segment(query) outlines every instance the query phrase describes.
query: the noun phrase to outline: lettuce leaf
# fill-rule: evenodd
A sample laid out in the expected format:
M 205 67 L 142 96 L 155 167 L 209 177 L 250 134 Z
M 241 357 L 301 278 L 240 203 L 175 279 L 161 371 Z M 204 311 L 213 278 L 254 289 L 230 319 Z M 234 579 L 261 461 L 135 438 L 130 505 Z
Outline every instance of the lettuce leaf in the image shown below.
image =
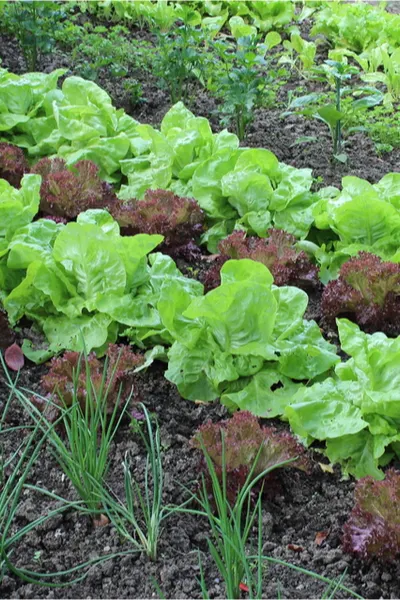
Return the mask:
M 0 179 L 0 257 L 6 254 L 8 247 L 13 235 L 17 230 L 31 222 L 38 211 L 39 210 L 41 177 L 37 175 L 26 175 L 22 178 L 20 190 L 11 186 L 5 179 Z
M 99 176 L 108 182 L 116 184 L 120 200 L 142 199 L 148 189 L 163 189 L 170 190 L 180 196 L 193 197 L 205 212 L 212 226 L 224 220 L 226 233 L 230 234 L 235 226 L 264 237 L 268 228 L 274 225 L 302 238 L 306 237 L 314 220 L 313 208 L 319 198 L 310 192 L 312 177 L 310 169 L 297 169 L 279 162 L 274 153 L 264 149 L 240 149 L 237 136 L 225 130 L 215 135 L 207 119 L 195 116 L 179 101 L 164 116 L 160 130 L 137 122 L 123 111 L 115 108 L 106 92 L 94 83 L 75 76 L 65 78 L 61 89 L 56 89 L 57 79 L 63 72 L 56 72 L 48 76 L 36 78 L 36 74 L 15 75 L 7 74 L 0 81 L 0 116 L 8 123 L 4 126 L 8 140 L 26 149 L 31 157 L 55 155 L 64 159 L 68 167 L 82 160 L 92 160 L 99 168 Z M 270 18 L 281 11 L 280 4 L 275 2 L 266 10 Z M 218 238 L 209 241 L 210 250 L 221 237 L 223 228 L 218 231 Z M 253 16 L 258 18 L 261 14 L 257 8 Z
M 378 183 L 374 184 L 354 176 L 343 177 L 341 191 L 330 188 L 314 206 L 313 211 L 316 226 L 320 229 L 331 229 L 337 236 L 337 241 L 332 238 L 331 248 L 323 248 L 315 254 L 321 265 L 321 279 L 325 283 L 336 276 L 341 265 L 349 258 L 356 255 L 361 251 L 373 253 L 387 260 L 397 260 L 396 256 L 400 242 L 400 197 L 399 192 L 400 178 L 398 173 L 388 173 Z
M 377 479 L 383 479 L 383 474 L 379 467 L 387 463 L 393 453 L 391 446 L 400 440 L 400 376 L 398 370 L 400 355 L 400 337 L 391 340 L 381 333 L 370 335 L 363 333 L 358 326 L 345 319 L 337 319 L 341 348 L 352 358 L 335 366 L 335 377 L 299 390 L 285 410 L 285 415 L 288 419 L 292 430 L 309 443 L 316 439 L 326 442 L 326 454 L 331 461 L 339 463 L 342 467 L 344 474 L 351 474 L 358 478 L 369 475 Z
M 324 340 L 316 324 L 302 319 L 308 303 L 306 293 L 296 288 L 273 286 L 272 273 L 262 264 L 248 259 L 227 261 L 221 269 L 221 285 L 204 296 L 192 298 L 187 294 L 183 296 L 175 285 L 167 285 L 162 289 L 158 308 L 163 324 L 175 341 L 168 354 L 169 362 L 166 378 L 176 384 L 182 396 L 187 399 L 209 401 L 218 397 L 231 408 L 248 408 L 260 416 L 282 414 L 293 393 L 301 384 L 291 380 L 312 379 L 328 370 L 339 361 L 334 347 Z M 282 387 L 274 391 L 278 382 Z
M 54 353 L 64 349 L 81 351 L 84 337 L 87 352 L 95 348 L 100 353 L 107 343 L 116 341 L 118 335 L 123 332 L 130 337 L 131 341 L 142 346 L 155 340 L 169 344 L 172 340 L 161 321 L 157 307 L 164 283 L 174 281 L 180 290 L 194 296 L 202 294 L 203 286 L 198 282 L 184 277 L 170 257 L 155 253 L 148 262 L 148 255 L 164 238 L 159 235 L 140 234 L 121 238 L 118 225 L 106 211 L 93 209 L 79 215 L 77 221 L 62 225 L 43 219 L 31 223 L 18 231 L 10 243 L 6 270 L 19 273 L 19 282 L 4 297 L 4 306 L 12 323 L 16 323 L 24 316 L 34 320 L 43 330 Z

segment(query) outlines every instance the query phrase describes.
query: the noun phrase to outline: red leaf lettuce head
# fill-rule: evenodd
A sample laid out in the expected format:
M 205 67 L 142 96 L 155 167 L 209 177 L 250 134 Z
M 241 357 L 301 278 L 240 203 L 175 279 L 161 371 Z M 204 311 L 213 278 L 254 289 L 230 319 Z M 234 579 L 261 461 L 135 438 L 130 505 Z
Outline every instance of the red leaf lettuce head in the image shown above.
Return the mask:
M 221 477 L 222 457 L 222 434 L 224 438 L 225 460 L 229 501 L 234 502 L 238 493 L 245 482 L 260 449 L 260 454 L 254 472 L 254 478 L 265 470 L 287 460 L 298 457 L 295 461 L 287 465 L 308 472 L 309 464 L 305 454 L 305 448 L 289 433 L 285 431 L 278 431 L 272 427 L 261 427 L 257 418 L 248 411 L 235 412 L 231 418 L 217 423 L 208 422 L 200 428 L 192 439 L 193 446 L 200 449 L 204 446 L 214 465 L 218 476 Z M 207 470 L 204 460 L 203 469 Z
M 29 167 L 23 152 L 20 148 L 11 144 L 0 142 L 0 178 L 8 181 L 13 187 L 19 187 L 21 180 L 25 173 L 29 173 Z
M 42 175 L 42 183 L 40 193 L 41 197 L 40 210 L 46 215 L 71 219 L 76 218 L 80 212 L 93 208 L 110 209 L 119 202 L 114 194 L 110 185 L 100 179 L 98 174 L 99 170 L 96 164 L 88 160 L 81 160 L 72 167 L 67 167 L 65 161 L 59 158 L 50 159 L 43 158 L 32 168 L 32 172 Z
M 338 279 L 328 283 L 323 292 L 321 305 L 323 314 L 326 319 L 333 322 L 336 316 L 352 316 L 359 325 L 367 332 L 382 331 L 390 335 L 398 335 L 400 331 L 400 265 L 396 263 L 386 262 L 376 255 L 365 252 L 360 252 L 357 257 L 352 258 L 344 263 L 340 269 Z
M 282 230 L 274 229 L 268 229 L 269 238 L 247 237 L 245 231 L 235 231 L 219 243 L 218 250 L 225 260 L 217 262 L 204 277 L 204 284 L 207 290 L 212 289 L 220 284 L 219 271 L 223 263 L 229 259 L 250 259 L 263 263 L 271 272 L 274 278 L 274 283 L 279 286 L 288 285 L 294 285 L 301 288 L 319 285 L 317 266 L 312 263 L 304 251 L 299 251 L 296 247 L 296 237 Z
M 33 403 L 41 410 L 45 412 L 50 420 L 56 420 L 58 413 L 57 409 L 50 408 L 50 404 L 62 406 L 71 406 L 75 398 L 84 410 L 88 398 L 87 381 L 87 369 L 89 370 L 90 378 L 93 391 L 98 395 L 103 389 L 103 394 L 107 393 L 108 413 L 112 412 L 117 401 L 123 405 L 131 392 L 134 382 L 134 370 L 143 363 L 143 356 L 132 352 L 129 346 L 110 344 L 107 351 L 105 362 L 100 361 L 94 353 L 90 353 L 86 358 L 77 352 L 65 352 L 61 357 L 53 358 L 50 363 L 50 370 L 41 378 L 41 388 L 46 392 L 52 403 L 46 403 L 37 397 L 33 397 Z
M 163 250 L 169 253 L 182 254 L 184 247 L 193 243 L 203 231 L 205 214 L 194 199 L 176 196 L 172 191 L 161 190 L 148 190 L 143 200 L 139 201 L 132 200 L 124 204 L 118 205 L 111 213 L 120 225 L 123 234 L 132 235 L 140 233 L 155 234 L 160 234 L 164 236 Z
M 385 562 L 391 562 L 397 560 L 400 553 L 400 472 L 389 468 L 383 481 L 377 481 L 370 477 L 359 480 L 355 489 L 355 505 L 347 522 L 344 526 L 343 545 L 344 551 L 355 555 L 364 560 L 378 559 Z

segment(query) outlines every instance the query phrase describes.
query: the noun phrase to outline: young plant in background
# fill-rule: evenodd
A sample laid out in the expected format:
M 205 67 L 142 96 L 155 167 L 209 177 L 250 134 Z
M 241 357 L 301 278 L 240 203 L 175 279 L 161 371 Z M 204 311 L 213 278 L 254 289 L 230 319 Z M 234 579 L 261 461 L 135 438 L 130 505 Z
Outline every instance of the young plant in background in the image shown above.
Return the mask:
M 387 90 L 383 100 L 384 105 L 393 109 L 393 103 L 400 101 L 400 48 L 398 48 L 391 53 L 390 54 L 386 48 L 381 48 L 380 58 L 382 63 L 383 71 L 368 73 L 362 76 L 363 80 L 369 83 L 382 83 L 386 86 Z
M 166 30 L 170 29 L 178 17 L 178 12 L 174 3 L 171 4 L 165 1 L 157 2 L 150 2 L 147 0 L 136 0 L 133 2 L 130 0 L 108 0 L 104 3 L 93 2 L 90 0 L 77 0 L 69 3 L 83 12 L 111 22 L 119 22 L 123 21 L 127 24 L 134 22 L 140 29 L 155 24 L 162 30 Z
M 290 40 L 284 40 L 282 44 L 287 52 L 282 55 L 278 62 L 281 64 L 289 64 L 291 69 L 296 69 L 301 76 L 307 77 L 306 72 L 314 67 L 317 47 L 315 42 L 305 40 L 297 33 L 291 33 Z
M 333 156 L 341 162 L 345 162 L 347 158 L 343 152 L 342 129 L 342 119 L 343 115 L 341 111 L 341 99 L 343 91 L 343 85 L 345 81 L 350 80 L 351 76 L 359 71 L 356 68 L 336 61 L 329 60 L 325 61 L 326 67 L 322 69 L 327 75 L 333 77 L 335 86 L 335 106 L 329 105 L 321 108 L 317 113 L 317 117 L 327 124 L 330 129 L 333 143 Z
M 123 81 L 123 87 L 127 95 L 130 107 L 134 108 L 143 103 L 147 101 L 143 94 L 143 89 L 142 85 L 138 80 L 133 77 L 129 77 Z
M 72 46 L 72 57 L 76 66 L 76 70 L 81 76 L 94 81 L 98 81 L 103 73 L 112 79 L 122 79 L 124 84 L 133 80 L 129 75 L 136 68 L 147 70 L 151 63 L 152 46 L 146 41 L 129 39 L 129 30 L 121 25 L 110 27 L 99 26 L 93 27 L 89 22 L 82 27 L 75 27 L 70 37 L 67 31 L 58 35 L 58 42 L 63 45 Z
M 25 1 L 7 2 L 2 15 L 3 25 L 15 35 L 21 47 L 28 71 L 36 71 L 38 67 L 38 62 L 42 55 L 50 53 L 53 49 L 55 45 L 55 37 L 56 31 L 62 27 L 61 21 L 65 15 L 65 10 L 61 3 L 51 1 L 29 0 L 23 0 Z
M 334 88 L 334 102 L 330 102 L 330 95 L 326 93 L 314 93 L 292 99 L 291 97 L 287 110 L 282 114 L 283 118 L 294 113 L 303 115 L 317 119 L 325 123 L 329 128 L 332 140 L 332 154 L 335 159 L 343 163 L 347 161 L 347 156 L 344 150 L 343 125 L 348 114 L 377 105 L 382 101 L 383 95 L 378 90 L 367 88 L 351 89 L 343 84 L 350 80 L 352 75 L 359 72 L 357 68 L 346 63 L 332 60 L 326 60 L 324 65 L 313 69 L 316 79 L 327 83 Z M 343 95 L 350 93 L 361 95 L 365 92 L 370 94 L 351 101 L 344 111 L 343 102 Z M 306 141 L 315 141 L 314 137 Z
M 361 53 L 371 47 L 375 47 L 385 42 L 395 47 L 399 45 L 400 16 L 386 12 L 384 2 L 372 4 L 361 2 L 352 3 L 332 2 L 325 2 L 322 10 L 317 12 L 314 19 L 315 23 L 311 31 L 311 36 L 323 34 L 333 47 L 344 47 L 357 53 Z
M 153 30 L 157 37 L 157 45 L 152 61 L 153 73 L 162 87 L 168 90 L 172 104 L 181 100 L 187 102 L 189 98 L 191 83 L 201 76 L 207 59 L 206 46 L 207 38 L 203 30 L 197 27 L 199 14 L 187 7 L 183 7 L 182 22 L 173 32 L 165 32 L 159 29 Z
M 272 77 L 267 73 L 268 65 L 266 54 L 268 50 L 280 43 L 281 39 L 277 32 L 272 32 L 267 35 L 263 44 L 254 36 L 248 36 L 239 38 L 234 46 L 229 47 L 226 43 L 219 41 L 214 42 L 212 46 L 219 60 L 221 69 L 215 70 L 215 65 L 210 65 L 214 72 L 208 80 L 208 88 L 221 102 L 219 110 L 223 117 L 220 123 L 224 126 L 234 126 L 235 131 L 240 140 L 244 139 L 249 127 L 254 119 L 254 110 L 266 102 L 266 91 L 273 81 Z M 274 93 L 269 98 L 270 102 Z

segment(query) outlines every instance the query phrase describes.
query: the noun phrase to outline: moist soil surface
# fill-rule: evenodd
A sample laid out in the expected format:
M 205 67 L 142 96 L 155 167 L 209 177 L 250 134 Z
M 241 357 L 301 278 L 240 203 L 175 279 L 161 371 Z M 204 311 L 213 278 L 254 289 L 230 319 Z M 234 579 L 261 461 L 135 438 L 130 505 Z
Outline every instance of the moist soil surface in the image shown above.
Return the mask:
M 324 472 L 320 465 L 327 461 L 315 451 L 310 453 L 312 467 L 310 475 L 293 469 L 281 472 L 271 491 L 263 500 L 262 523 L 264 555 L 297 565 L 331 579 L 339 577 L 347 571 L 343 584 L 365 598 L 398 598 L 400 593 L 400 566 L 384 567 L 376 563 L 368 565 L 343 553 L 341 546 L 342 527 L 352 507 L 354 482 L 341 480 L 339 472 Z M 207 539 L 210 534 L 205 517 L 187 514 L 175 514 L 166 519 L 161 533 L 157 560 L 152 562 L 142 552 L 112 558 L 91 568 L 83 581 L 67 587 L 50 589 L 24 582 L 10 574 L 5 576 L 0 591 L 1 598 L 143 598 L 160 597 L 155 581 L 166 598 L 201 598 L 199 559 L 202 563 L 210 598 L 225 597 L 223 584 L 207 550 Z M 188 490 L 196 493 L 199 471 L 199 453 L 190 446 L 190 439 L 198 427 L 209 419 L 217 421 L 228 415 L 220 404 L 200 405 L 181 399 L 174 386 L 164 379 L 162 366 L 158 365 L 142 375 L 137 385 L 136 400 L 141 400 L 152 414 L 156 415 L 160 425 L 165 479 L 164 504 L 180 504 L 188 498 Z M 47 521 L 25 537 L 15 548 L 12 557 L 16 566 L 38 572 L 56 573 L 84 563 L 89 559 L 131 551 L 130 542 L 121 540 L 112 525 L 95 526 L 90 517 L 70 510 Z M 107 483 L 118 497 L 123 498 L 122 462 L 127 455 L 132 465 L 132 474 L 142 484 L 147 455 L 139 436 L 134 434 L 127 419 L 121 426 L 111 448 L 111 462 Z M 328 585 L 286 567 L 265 563 L 263 598 L 320 598 Z M 29 475 L 28 482 L 45 488 L 70 501 L 77 498 L 47 447 Z M 16 530 L 58 506 L 57 502 L 26 490 L 23 495 L 14 526 Z M 10 427 L 30 423 L 30 418 L 15 398 L 5 424 Z M 24 369 L 19 382 L 21 387 L 37 390 L 43 366 Z M 21 433 L 4 436 L 4 455 L 9 456 L 20 440 Z M 8 394 L 4 378 L 1 382 L 1 399 L 5 399 Z M 340 589 L 335 597 L 348 598 L 349 594 Z M 55 582 L 66 582 L 61 578 L 53 577 Z
M 206 519 L 200 515 L 173 514 L 164 521 L 156 561 L 151 561 L 142 553 L 133 553 L 130 543 L 121 539 L 111 525 L 95 526 L 89 516 L 70 510 L 45 522 L 28 535 L 13 550 L 12 559 L 17 566 L 37 572 L 57 574 L 94 558 L 115 554 L 123 554 L 91 567 L 86 577 L 78 583 L 64 587 L 48 588 L 25 582 L 8 572 L 0 588 L 1 598 L 202 598 L 199 580 L 201 562 L 210 598 L 225 597 L 224 585 L 208 551 L 207 539 L 211 535 Z M 325 578 L 336 579 L 346 573 L 342 584 L 365 598 L 400 598 L 400 564 L 387 566 L 374 562 L 368 564 L 343 553 L 341 546 L 342 528 L 353 505 L 354 480 L 342 480 L 338 469 L 331 472 L 323 469 L 324 457 L 315 450 L 309 452 L 313 467 L 309 475 L 290 468 L 281 472 L 278 485 L 262 501 L 263 555 L 310 570 Z M 388 172 L 399 171 L 400 149 L 379 157 L 367 135 L 359 133 L 347 139 L 348 162 L 344 165 L 331 160 L 331 140 L 324 124 L 297 116 L 281 120 L 282 105 L 258 110 L 244 146 L 269 148 L 282 161 L 295 166 L 312 168 L 315 177 L 321 177 L 325 185 L 339 185 L 343 175 L 356 175 L 375 183 Z M 218 421 L 228 415 L 220 404 L 203 405 L 181 399 L 175 387 L 163 378 L 164 365 L 157 364 L 139 377 L 135 394 L 135 401 L 142 401 L 160 424 L 165 481 L 164 504 L 182 504 L 197 489 L 200 455 L 190 444 L 190 440 L 197 428 L 208 420 Z M 106 481 L 117 497 L 124 498 L 122 462 L 127 455 L 132 465 L 132 475 L 143 485 L 147 452 L 127 419 L 121 425 L 112 446 L 110 469 Z M 263 598 L 321 598 L 328 584 L 287 567 L 265 562 Z M 114 103 L 142 122 L 158 126 L 171 104 L 167 95 L 148 74 L 142 74 L 145 103 L 131 110 L 121 87 L 104 75 L 99 82 L 112 96 Z M 77 497 L 48 448 L 44 448 L 39 461 L 31 471 L 28 482 L 45 488 L 72 501 Z M 58 502 L 25 489 L 14 526 L 15 531 L 56 507 Z M 12 38 L 0 34 L 0 56 L 3 66 L 18 74 L 25 71 L 24 61 L 17 44 Z M 219 129 L 216 102 L 202 90 L 195 90 L 189 106 L 194 113 L 209 118 L 215 130 Z M 43 59 L 39 69 L 48 72 L 59 67 L 69 68 L 68 74 L 78 74 L 68 53 L 58 50 Z M 33 391 L 40 389 L 40 378 L 45 368 L 27 363 L 19 379 L 19 385 Z M 5 426 L 30 426 L 32 421 L 18 400 L 13 398 Z M 4 456 L 10 456 L 17 447 L 25 430 L 3 435 Z M 303 83 L 293 74 L 286 85 L 280 88 L 277 101 L 285 103 L 288 91 Z M 315 294 L 310 298 L 309 317 L 320 320 L 319 297 Z M 9 394 L 4 377 L 0 377 L 0 412 Z M 317 141 L 307 145 L 294 143 L 298 137 L 316 135 Z M 337 590 L 334 597 L 351 597 L 345 590 Z M 68 580 L 54 576 L 53 582 L 64 583 Z M 327 336 L 336 341 L 334 332 L 326 331 Z

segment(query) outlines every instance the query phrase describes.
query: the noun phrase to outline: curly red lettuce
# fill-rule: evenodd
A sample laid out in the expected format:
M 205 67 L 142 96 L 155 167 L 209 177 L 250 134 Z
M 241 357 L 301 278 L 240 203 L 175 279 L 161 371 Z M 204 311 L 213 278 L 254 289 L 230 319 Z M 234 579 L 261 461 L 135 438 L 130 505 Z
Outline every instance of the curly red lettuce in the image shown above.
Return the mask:
M 271 272 L 274 278 L 274 283 L 279 286 L 292 285 L 302 288 L 315 287 L 319 286 L 318 267 L 312 263 L 306 253 L 296 248 L 296 237 L 282 230 L 274 229 L 268 229 L 268 238 L 247 237 L 244 231 L 236 231 L 220 242 L 218 248 L 221 256 L 217 256 L 214 264 L 205 275 L 204 282 L 206 290 L 212 290 L 220 284 L 219 272 L 223 264 L 230 259 L 250 259 L 263 263 Z
M 18 147 L 8 143 L 0 142 L 0 179 L 4 179 L 14 187 L 19 187 L 23 176 L 29 172 L 29 166 L 22 150 Z
M 193 447 L 200 449 L 203 447 L 212 460 L 218 477 L 222 479 L 222 470 L 223 448 L 224 446 L 225 458 L 227 492 L 229 501 L 233 503 L 247 479 L 259 451 L 260 453 L 253 474 L 254 478 L 264 471 L 290 459 L 296 459 L 288 465 L 306 472 L 309 470 L 309 463 L 305 453 L 305 448 L 287 431 L 278 431 L 273 427 L 266 427 L 260 426 L 258 419 L 248 411 L 238 411 L 229 419 L 216 423 L 209 422 L 199 428 L 192 440 Z M 207 472 L 206 463 L 202 459 L 202 470 Z M 225 438 L 222 443 L 222 434 Z
M 100 393 L 107 394 L 107 409 L 109 413 L 113 412 L 116 403 L 123 405 L 127 400 L 133 388 L 135 376 L 134 372 L 137 367 L 143 364 L 144 360 L 142 355 L 133 353 L 129 346 L 110 344 L 106 353 L 106 361 L 100 361 L 93 352 L 85 358 L 81 353 L 68 351 L 60 357 L 53 358 L 50 362 L 50 369 L 41 379 L 41 386 L 47 397 L 34 396 L 32 400 L 35 406 L 45 413 L 49 421 L 54 421 L 59 413 L 58 407 L 69 407 L 76 400 L 84 411 L 88 395 L 87 386 L 87 379 L 89 374 L 94 397 Z
M 148 190 L 143 200 L 139 201 L 132 200 L 116 206 L 115 210 L 111 210 L 111 214 L 118 222 L 121 228 L 121 233 L 125 235 L 133 235 L 141 233 L 164 235 L 162 250 L 170 255 L 189 256 L 200 252 L 196 243 L 198 238 L 204 229 L 205 214 L 194 199 L 176 196 L 173 192 L 164 190 Z
M 111 209 L 119 202 L 110 185 L 99 178 L 99 169 L 96 164 L 89 160 L 82 160 L 69 168 L 63 159 L 57 158 L 51 159 L 43 158 L 32 168 L 32 172 L 42 175 L 40 211 L 45 215 L 64 218 L 69 220 L 74 219 L 82 212 L 89 209 Z
M 400 335 L 400 264 L 388 262 L 373 254 L 365 252 L 360 252 L 357 257 L 352 258 L 342 265 L 338 279 L 328 283 L 323 292 L 321 308 L 325 319 L 333 322 L 336 317 L 345 316 L 354 319 L 362 329 L 369 333 L 381 331 L 389 335 Z
M 359 480 L 355 489 L 355 505 L 348 520 L 344 526 L 343 547 L 346 552 L 354 554 L 363 560 L 378 559 L 384 562 L 393 562 L 398 559 L 400 552 L 400 472 L 389 468 L 383 481 L 377 481 L 370 477 Z

